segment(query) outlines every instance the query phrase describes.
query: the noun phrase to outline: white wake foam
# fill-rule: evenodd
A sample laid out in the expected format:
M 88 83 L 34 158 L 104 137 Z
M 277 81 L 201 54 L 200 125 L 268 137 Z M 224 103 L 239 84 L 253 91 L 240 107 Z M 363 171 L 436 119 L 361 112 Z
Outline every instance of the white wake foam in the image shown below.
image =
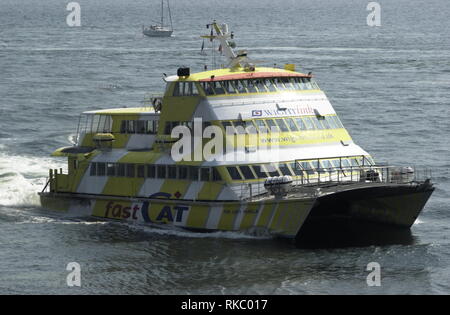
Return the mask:
M 40 206 L 38 194 L 37 193 L 42 190 L 45 185 L 49 168 L 65 168 L 65 164 L 63 160 L 47 158 L 24 156 L 15 156 L 0 152 L 0 205 L 7 206 Z
M 162 235 L 167 236 L 172 236 L 190 238 L 210 238 L 233 239 L 250 239 L 263 240 L 272 239 L 273 237 L 267 234 L 263 235 L 253 235 L 247 234 L 243 232 L 224 231 L 210 232 L 196 232 L 184 230 L 173 226 L 154 225 L 134 224 L 130 224 L 126 223 L 130 229 L 146 233 Z

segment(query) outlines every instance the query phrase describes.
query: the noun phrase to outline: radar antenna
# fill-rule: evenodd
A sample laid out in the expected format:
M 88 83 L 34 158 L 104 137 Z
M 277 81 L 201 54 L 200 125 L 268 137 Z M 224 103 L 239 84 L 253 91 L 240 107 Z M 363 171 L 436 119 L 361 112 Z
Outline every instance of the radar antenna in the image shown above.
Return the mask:
M 257 63 L 261 61 L 254 61 L 247 57 L 247 50 L 240 50 L 236 53 L 233 48 L 235 47 L 235 43 L 228 39 L 233 39 L 234 35 L 233 32 L 229 32 L 228 25 L 226 24 L 219 25 L 214 20 L 212 24 L 207 24 L 207 28 L 211 27 L 212 29 L 210 35 L 204 35 L 200 37 L 205 38 L 212 40 L 219 40 L 220 44 L 221 50 L 225 56 L 228 62 L 227 68 L 228 67 L 232 69 L 239 67 L 254 70 L 256 62 Z

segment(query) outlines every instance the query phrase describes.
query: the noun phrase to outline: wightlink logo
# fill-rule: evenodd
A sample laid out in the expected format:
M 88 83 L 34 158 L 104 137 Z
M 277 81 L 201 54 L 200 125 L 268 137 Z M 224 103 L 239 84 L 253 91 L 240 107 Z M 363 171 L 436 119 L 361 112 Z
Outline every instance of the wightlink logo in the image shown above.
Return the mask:
M 280 151 L 279 149 L 280 143 L 274 135 L 278 135 L 278 129 L 274 126 L 259 126 L 257 130 L 254 124 L 242 121 L 231 123 L 222 127 L 215 125 L 206 125 L 201 118 L 194 118 L 193 124 L 188 126 L 182 125 L 175 126 L 171 131 L 171 139 L 179 139 L 171 146 L 171 157 L 175 162 L 186 161 L 216 161 L 247 162 L 269 157 L 278 160 Z

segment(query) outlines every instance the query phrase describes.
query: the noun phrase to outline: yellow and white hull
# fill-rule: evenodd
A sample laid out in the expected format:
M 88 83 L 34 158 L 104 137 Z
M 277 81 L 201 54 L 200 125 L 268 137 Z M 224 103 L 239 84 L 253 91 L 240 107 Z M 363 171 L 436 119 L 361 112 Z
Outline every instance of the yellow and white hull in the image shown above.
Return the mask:
M 197 231 L 230 231 L 243 232 L 251 234 L 268 234 L 281 237 L 294 238 L 304 223 L 315 203 L 315 198 L 287 199 L 273 199 L 261 201 L 251 201 L 209 202 L 160 199 L 156 198 L 150 199 L 120 197 L 96 195 L 57 193 L 45 192 L 40 194 L 41 203 L 44 208 L 84 215 L 90 215 L 95 217 L 146 224 L 164 224 Z

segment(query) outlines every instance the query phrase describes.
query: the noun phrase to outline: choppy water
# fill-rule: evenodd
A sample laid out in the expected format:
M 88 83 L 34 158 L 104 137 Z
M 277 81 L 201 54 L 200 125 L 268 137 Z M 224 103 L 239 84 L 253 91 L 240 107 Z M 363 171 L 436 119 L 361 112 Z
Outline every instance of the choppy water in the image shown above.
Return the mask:
M 450 191 L 449 105 L 450 95 L 450 47 L 448 9 L 446 1 L 380 1 L 382 12 L 382 27 L 369 27 L 366 23 L 368 1 L 346 0 L 306 1 L 172 0 L 172 9 L 175 25 L 175 37 L 167 39 L 152 39 L 141 36 L 141 24 L 158 18 L 158 1 L 80 0 L 82 28 L 71 28 L 66 25 L 66 1 L 0 0 L 0 293 L 111 293 L 130 294 L 184 293 L 269 294 L 356 293 L 450 293 L 449 195 Z M 205 26 L 212 18 L 229 23 L 240 48 L 248 48 L 254 58 L 272 64 L 296 63 L 304 72 L 313 71 L 356 142 L 373 154 L 378 161 L 432 167 L 437 188 L 420 219 L 412 228 L 410 242 L 336 249 L 302 250 L 270 238 L 252 238 L 236 233 L 199 234 L 78 218 L 69 218 L 40 209 L 36 192 L 42 189 L 49 167 L 63 167 L 65 163 L 48 157 L 52 150 L 70 142 L 76 130 L 77 115 L 84 110 L 139 105 L 146 92 L 159 92 L 162 88 L 161 73 L 174 73 L 179 66 L 189 66 L 200 71 L 205 60 L 199 53 L 201 42 L 198 35 L 206 32 Z M 82 266 L 82 288 L 66 287 L 66 265 L 74 260 Z M 373 261 L 380 263 L 382 270 L 382 286 L 377 288 L 366 286 L 367 264 Z

